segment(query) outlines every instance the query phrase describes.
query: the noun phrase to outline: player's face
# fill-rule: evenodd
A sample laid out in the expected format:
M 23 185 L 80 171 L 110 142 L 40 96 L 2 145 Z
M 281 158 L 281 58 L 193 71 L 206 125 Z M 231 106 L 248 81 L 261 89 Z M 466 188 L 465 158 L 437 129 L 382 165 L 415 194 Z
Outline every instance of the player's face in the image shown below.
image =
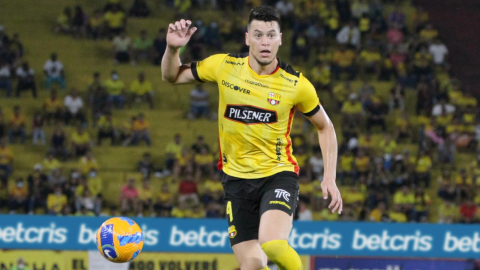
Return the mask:
M 281 40 L 282 34 L 280 31 L 279 25 L 276 21 L 268 22 L 253 20 L 250 24 L 249 30 L 246 34 L 246 43 L 250 48 L 250 55 L 254 57 L 257 62 L 261 65 L 267 65 L 271 63 L 275 58 L 278 51 L 279 46 L 282 44 Z

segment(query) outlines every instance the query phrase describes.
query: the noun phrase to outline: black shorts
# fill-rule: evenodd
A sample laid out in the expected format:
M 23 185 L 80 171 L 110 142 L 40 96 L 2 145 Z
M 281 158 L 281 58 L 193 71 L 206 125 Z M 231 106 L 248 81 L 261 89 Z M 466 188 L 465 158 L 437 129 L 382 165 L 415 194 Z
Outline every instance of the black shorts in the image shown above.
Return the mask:
M 226 174 L 223 175 L 222 184 L 224 188 L 225 194 L 224 198 L 227 203 L 227 217 L 229 225 L 228 229 L 229 233 L 231 246 L 244 241 L 258 239 L 258 233 L 261 215 L 266 211 L 275 209 L 283 211 L 292 216 L 297 206 L 299 192 L 298 175 L 293 172 L 281 172 L 271 176 L 257 179 L 246 179 L 233 177 Z

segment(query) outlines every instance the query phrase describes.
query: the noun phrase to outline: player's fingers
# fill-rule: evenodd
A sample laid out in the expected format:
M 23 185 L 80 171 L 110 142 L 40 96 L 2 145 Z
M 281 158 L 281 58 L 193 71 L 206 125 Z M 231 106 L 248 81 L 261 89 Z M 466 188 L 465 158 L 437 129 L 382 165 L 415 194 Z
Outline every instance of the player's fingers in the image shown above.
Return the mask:
M 321 188 L 322 190 L 323 198 L 324 200 L 328 199 L 328 192 L 327 187 L 322 186 Z
M 341 214 L 343 210 L 343 199 L 340 199 L 340 203 L 339 214 Z
M 329 206 L 328 207 L 330 210 L 337 202 L 338 198 L 336 194 L 335 193 L 331 193 L 332 200 Z
M 189 29 L 187 33 L 187 36 L 190 36 L 194 34 L 194 33 L 197 29 L 197 27 L 193 27 Z
M 175 31 L 176 29 L 176 28 L 174 24 L 170 23 L 168 28 L 170 29 L 168 30 Z
M 186 26 L 188 27 L 193 23 L 189 20 L 184 21 L 186 22 Z
M 334 213 L 338 210 L 339 210 L 342 203 L 341 198 L 337 197 L 338 198 L 336 203 L 333 209 L 332 208 L 332 213 Z
M 182 29 L 181 26 L 180 22 L 178 21 L 174 23 L 176 24 L 175 25 L 177 30 L 181 30 Z
M 181 19 L 180 22 L 182 29 L 186 27 L 186 23 L 184 19 Z

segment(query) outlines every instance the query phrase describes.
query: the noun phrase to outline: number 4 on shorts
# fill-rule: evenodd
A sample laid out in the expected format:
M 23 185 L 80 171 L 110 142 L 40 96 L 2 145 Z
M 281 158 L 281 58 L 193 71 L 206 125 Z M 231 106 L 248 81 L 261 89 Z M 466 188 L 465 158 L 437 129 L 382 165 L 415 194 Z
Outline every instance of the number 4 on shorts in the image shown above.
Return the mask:
M 230 222 L 234 221 L 233 220 L 233 214 L 232 210 L 231 201 L 228 201 L 227 204 L 226 209 L 226 213 L 229 217 Z

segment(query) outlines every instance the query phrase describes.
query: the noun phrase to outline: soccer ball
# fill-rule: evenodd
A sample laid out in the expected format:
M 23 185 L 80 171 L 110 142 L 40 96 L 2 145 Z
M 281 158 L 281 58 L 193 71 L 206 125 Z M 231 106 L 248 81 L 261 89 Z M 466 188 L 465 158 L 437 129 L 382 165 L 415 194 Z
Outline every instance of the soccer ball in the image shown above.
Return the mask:
M 104 222 L 97 231 L 96 238 L 96 244 L 99 251 L 107 260 L 117 263 L 122 263 L 130 261 L 136 258 L 143 248 L 143 234 L 141 228 L 131 219 L 123 217 L 114 217 Z

